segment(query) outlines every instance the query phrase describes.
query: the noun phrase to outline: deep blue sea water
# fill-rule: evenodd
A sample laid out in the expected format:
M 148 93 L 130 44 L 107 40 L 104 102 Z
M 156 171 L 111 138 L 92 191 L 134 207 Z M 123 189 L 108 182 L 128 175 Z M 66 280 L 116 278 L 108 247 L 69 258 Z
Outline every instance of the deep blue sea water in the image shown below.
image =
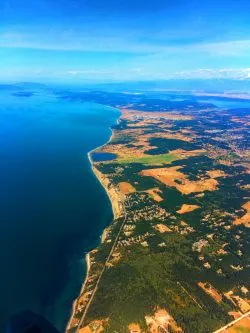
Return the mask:
M 61 331 L 65 326 L 73 299 L 79 292 L 85 273 L 84 253 L 97 244 L 102 230 L 112 219 L 112 212 L 109 200 L 103 188 L 93 174 L 87 156 L 87 152 L 105 143 L 111 135 L 110 125 L 114 124 L 119 115 L 118 110 L 95 104 L 60 100 L 51 94 L 40 93 L 40 95 L 26 96 L 14 95 L 1 91 L 0 96 L 0 254 L 1 265 L 0 284 L 1 288 L 0 305 L 0 333 L 9 316 L 24 309 L 30 309 L 49 318 Z

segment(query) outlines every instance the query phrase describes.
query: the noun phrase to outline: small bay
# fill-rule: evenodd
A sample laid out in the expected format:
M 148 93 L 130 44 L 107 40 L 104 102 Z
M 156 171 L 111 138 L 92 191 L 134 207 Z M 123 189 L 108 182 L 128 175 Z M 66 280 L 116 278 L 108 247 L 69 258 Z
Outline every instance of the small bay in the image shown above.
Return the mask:
M 110 161 L 116 159 L 117 155 L 112 153 L 104 152 L 93 152 L 91 155 L 92 160 L 95 162 L 99 162 Z

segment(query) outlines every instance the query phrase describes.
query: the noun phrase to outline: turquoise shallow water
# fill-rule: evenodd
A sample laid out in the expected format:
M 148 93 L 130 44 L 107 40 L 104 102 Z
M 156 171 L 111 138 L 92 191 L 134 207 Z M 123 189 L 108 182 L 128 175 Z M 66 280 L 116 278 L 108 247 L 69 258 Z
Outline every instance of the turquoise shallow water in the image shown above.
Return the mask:
M 60 100 L 51 94 L 42 94 L 28 97 L 22 96 L 14 96 L 6 92 L 0 92 L 0 203 L 0 258 L 2 268 L 0 278 L 1 293 L 0 304 L 0 330 L 1 332 L 9 316 L 24 309 L 30 309 L 49 318 L 58 328 L 63 329 L 68 318 L 73 298 L 78 294 L 85 274 L 84 253 L 97 244 L 102 230 L 112 219 L 111 205 L 103 188 L 93 174 L 86 153 L 109 140 L 111 133 L 110 127 L 119 116 L 118 110 L 96 104 Z

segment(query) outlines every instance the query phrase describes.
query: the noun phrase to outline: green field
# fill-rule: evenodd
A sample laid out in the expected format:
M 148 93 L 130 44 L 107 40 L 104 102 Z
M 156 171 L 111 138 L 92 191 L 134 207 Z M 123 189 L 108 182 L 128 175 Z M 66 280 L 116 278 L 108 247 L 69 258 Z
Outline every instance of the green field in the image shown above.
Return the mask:
M 170 163 L 174 161 L 179 159 L 179 157 L 178 156 L 173 154 L 167 153 L 168 154 L 153 155 L 149 155 L 142 157 L 137 157 L 139 158 L 133 157 L 120 157 L 117 159 L 117 163 L 123 164 L 134 163 L 148 164 L 150 165 L 163 164 Z

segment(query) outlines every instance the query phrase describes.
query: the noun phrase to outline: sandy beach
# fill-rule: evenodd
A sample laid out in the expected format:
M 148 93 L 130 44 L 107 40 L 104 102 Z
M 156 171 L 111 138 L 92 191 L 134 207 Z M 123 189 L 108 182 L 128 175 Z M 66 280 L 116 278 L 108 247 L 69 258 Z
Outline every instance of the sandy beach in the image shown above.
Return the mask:
M 110 184 L 110 182 L 108 178 L 104 176 L 101 172 L 97 170 L 94 165 L 94 162 L 91 157 L 92 153 L 108 144 L 113 139 L 114 135 L 114 131 L 110 128 L 111 132 L 111 135 L 108 141 L 104 144 L 88 152 L 88 157 L 92 171 L 103 187 L 109 198 L 111 205 L 113 214 L 113 218 L 110 224 L 112 223 L 114 219 L 119 218 L 122 214 L 123 206 L 121 202 L 120 195 L 116 188 Z M 86 263 L 86 275 L 81 288 L 79 295 L 73 303 L 71 315 L 66 328 L 65 333 L 72 327 L 73 323 L 74 316 L 77 308 L 77 302 L 79 297 L 84 291 L 85 286 L 88 279 L 91 265 L 90 253 L 95 249 L 93 249 L 87 253 L 85 257 Z M 100 239 L 101 243 L 104 242 L 107 236 L 109 225 L 103 231 L 101 235 L 100 234 Z M 116 122 L 118 124 L 122 115 L 122 112 Z

